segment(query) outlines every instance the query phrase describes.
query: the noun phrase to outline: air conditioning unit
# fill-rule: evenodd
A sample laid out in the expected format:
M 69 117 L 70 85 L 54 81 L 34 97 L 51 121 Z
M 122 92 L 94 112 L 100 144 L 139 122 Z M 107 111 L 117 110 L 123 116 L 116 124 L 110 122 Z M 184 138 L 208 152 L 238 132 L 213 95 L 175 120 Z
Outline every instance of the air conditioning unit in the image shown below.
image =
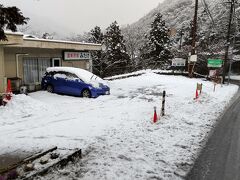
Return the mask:
M 33 92 L 31 91 L 35 91 L 35 84 L 28 84 L 27 87 L 28 91 Z

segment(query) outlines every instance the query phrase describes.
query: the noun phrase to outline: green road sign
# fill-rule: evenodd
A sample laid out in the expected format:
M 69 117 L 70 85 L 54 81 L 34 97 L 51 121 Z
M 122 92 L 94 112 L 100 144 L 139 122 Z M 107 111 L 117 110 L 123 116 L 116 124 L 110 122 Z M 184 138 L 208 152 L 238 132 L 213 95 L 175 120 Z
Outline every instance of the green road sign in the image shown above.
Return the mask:
M 222 67 L 223 61 L 222 59 L 208 59 L 208 67 L 212 67 L 217 68 Z

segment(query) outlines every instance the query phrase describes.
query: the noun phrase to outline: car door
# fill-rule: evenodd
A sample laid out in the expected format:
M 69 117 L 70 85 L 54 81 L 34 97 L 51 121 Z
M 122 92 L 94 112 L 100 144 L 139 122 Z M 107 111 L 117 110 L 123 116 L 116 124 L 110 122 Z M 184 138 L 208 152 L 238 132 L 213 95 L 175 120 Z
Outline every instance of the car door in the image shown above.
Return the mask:
M 53 78 L 53 82 L 52 84 L 54 88 L 54 91 L 58 93 L 64 93 L 64 95 L 67 91 L 66 90 L 66 85 L 65 80 L 66 82 L 66 77 L 67 77 L 65 72 L 55 72 Z
M 83 82 L 74 74 L 70 73 L 65 74 L 67 75 L 66 82 L 65 80 L 66 85 L 65 83 L 66 89 L 68 94 L 73 95 L 79 96 L 81 93 L 81 89 L 82 89 L 81 87 Z

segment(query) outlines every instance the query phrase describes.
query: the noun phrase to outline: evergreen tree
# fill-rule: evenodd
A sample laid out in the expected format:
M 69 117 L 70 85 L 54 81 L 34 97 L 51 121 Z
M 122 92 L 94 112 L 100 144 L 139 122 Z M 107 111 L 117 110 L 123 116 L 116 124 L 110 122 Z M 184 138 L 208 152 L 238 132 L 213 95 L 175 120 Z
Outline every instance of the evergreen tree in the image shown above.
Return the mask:
M 92 51 L 93 68 L 93 73 L 102 77 L 104 76 L 104 74 L 103 70 L 106 65 L 105 64 L 103 57 L 103 52 L 101 51 L 94 51 L 93 53 Z M 104 37 L 100 27 L 97 26 L 91 30 L 90 33 L 89 42 L 101 44 L 103 43 L 103 39 Z
M 85 32 L 82 34 L 73 34 L 66 38 L 66 39 L 70 41 L 83 42 L 90 42 L 90 36 L 91 38 L 90 32 Z
M 107 76 L 111 75 L 124 73 L 130 71 L 129 63 L 130 59 L 129 55 L 126 52 L 126 46 L 125 46 L 123 37 L 121 33 L 121 31 L 116 21 L 115 21 L 108 27 L 105 35 L 104 36 L 104 43 L 106 47 L 106 53 L 104 58 L 106 58 L 106 65 L 104 68 L 104 72 Z
M 150 51 L 151 49 L 151 43 L 148 36 L 149 35 L 145 35 L 145 39 L 144 39 L 145 41 L 141 47 L 139 48 L 140 56 L 140 60 L 138 65 L 139 67 L 139 69 L 145 69 L 149 68 L 149 62 L 151 59 Z
M 45 32 L 44 34 L 43 32 L 42 38 L 45 39 L 53 39 L 53 34 L 55 33 L 51 34 L 47 32 Z
M 0 40 L 7 40 L 7 38 L 4 32 L 4 30 L 5 28 L 10 30 L 14 32 L 17 31 L 17 25 L 22 25 L 27 23 L 28 18 L 25 18 L 22 14 L 22 13 L 18 8 L 14 6 L 15 7 L 4 7 L 1 3 L 0 5 Z
M 100 27 L 98 26 L 94 27 L 90 32 L 90 35 L 89 42 L 101 44 L 103 41 L 103 39 L 104 37 Z
M 155 18 L 151 25 L 150 33 L 148 38 L 147 45 L 146 43 L 142 49 L 146 49 L 141 53 L 141 57 L 142 57 L 144 61 L 146 61 L 148 67 L 153 68 L 163 68 L 169 64 L 172 57 L 170 50 L 170 46 L 169 29 L 166 27 L 165 22 L 162 18 L 162 16 L 160 13 L 156 14 Z

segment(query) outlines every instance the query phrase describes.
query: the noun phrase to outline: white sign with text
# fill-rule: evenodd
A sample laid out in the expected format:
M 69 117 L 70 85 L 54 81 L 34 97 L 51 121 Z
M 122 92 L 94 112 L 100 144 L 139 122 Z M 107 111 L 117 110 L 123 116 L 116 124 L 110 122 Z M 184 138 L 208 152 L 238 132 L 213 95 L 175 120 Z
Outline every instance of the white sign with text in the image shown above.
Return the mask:
M 88 59 L 86 60 L 90 59 L 90 53 L 88 52 L 64 52 L 64 60 L 84 60 Z
M 172 61 L 172 66 L 177 67 L 184 67 L 186 63 L 186 60 L 182 58 L 174 58 Z

